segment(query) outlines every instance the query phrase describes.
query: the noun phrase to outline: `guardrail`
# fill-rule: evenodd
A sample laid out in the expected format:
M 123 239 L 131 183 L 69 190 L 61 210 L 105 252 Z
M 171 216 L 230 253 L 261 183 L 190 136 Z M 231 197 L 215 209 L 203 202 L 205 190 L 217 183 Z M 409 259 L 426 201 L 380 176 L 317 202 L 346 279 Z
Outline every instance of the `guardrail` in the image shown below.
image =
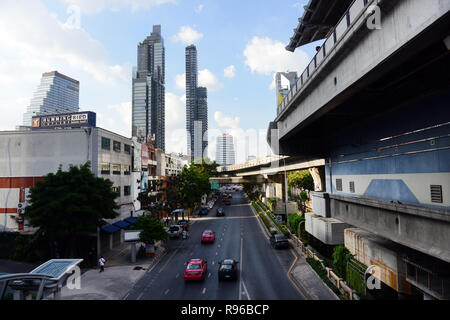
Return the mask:
M 341 18 L 329 36 L 322 45 L 294 85 L 290 89 L 288 93 L 284 98 L 280 105 L 277 108 L 277 117 L 288 107 L 292 99 L 294 99 L 296 95 L 310 80 L 314 76 L 317 69 L 328 60 L 329 57 L 336 47 L 345 36 L 355 21 L 359 19 L 361 15 L 365 12 L 366 8 L 372 4 L 375 0 L 354 0 L 345 14 Z

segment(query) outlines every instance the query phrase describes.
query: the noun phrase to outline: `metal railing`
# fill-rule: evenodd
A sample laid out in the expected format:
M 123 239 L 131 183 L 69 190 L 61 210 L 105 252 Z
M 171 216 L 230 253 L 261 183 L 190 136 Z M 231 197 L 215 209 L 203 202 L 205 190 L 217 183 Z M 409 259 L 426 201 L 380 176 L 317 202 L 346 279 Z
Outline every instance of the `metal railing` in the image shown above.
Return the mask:
M 327 62 L 328 58 L 342 39 L 343 39 L 355 21 L 359 19 L 366 9 L 374 0 L 370 1 L 366 0 L 354 0 L 347 11 L 341 18 L 330 35 L 316 53 L 301 75 L 298 79 L 296 85 L 292 86 L 288 93 L 284 98 L 280 105 L 277 108 L 277 117 L 287 108 L 296 95 L 310 80 L 314 76 L 317 69 L 323 64 Z

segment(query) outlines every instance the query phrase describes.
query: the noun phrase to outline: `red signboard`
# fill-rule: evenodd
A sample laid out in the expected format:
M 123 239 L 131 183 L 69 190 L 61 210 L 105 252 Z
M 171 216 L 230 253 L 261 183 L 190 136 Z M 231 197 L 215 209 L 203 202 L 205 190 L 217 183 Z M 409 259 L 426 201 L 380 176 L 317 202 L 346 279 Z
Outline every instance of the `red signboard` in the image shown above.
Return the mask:
M 148 146 L 144 144 L 143 143 L 141 147 L 141 151 L 142 167 L 143 167 L 147 168 L 148 166 L 149 155 Z

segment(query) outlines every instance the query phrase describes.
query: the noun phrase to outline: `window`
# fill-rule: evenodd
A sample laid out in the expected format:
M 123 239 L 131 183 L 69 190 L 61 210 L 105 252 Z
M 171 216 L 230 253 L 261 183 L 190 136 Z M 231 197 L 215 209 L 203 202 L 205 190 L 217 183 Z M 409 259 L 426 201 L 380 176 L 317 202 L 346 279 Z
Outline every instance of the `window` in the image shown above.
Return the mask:
M 126 144 L 124 144 L 124 152 L 127 154 L 131 154 L 131 146 Z
M 101 174 L 110 174 L 110 164 L 108 163 L 102 163 L 101 166 Z
M 103 137 L 102 138 L 102 143 L 101 141 L 102 149 L 109 150 L 110 150 L 110 139 Z
M 442 186 L 440 185 L 430 185 L 431 197 L 431 202 L 438 203 L 443 203 L 442 190 Z
M 119 197 L 120 195 L 120 185 L 119 187 L 113 186 L 112 189 L 112 191 L 118 194 Z
M 130 175 L 130 171 L 131 171 L 130 167 L 132 166 L 128 165 L 124 165 L 124 175 Z
M 351 193 L 355 193 L 355 186 L 354 181 L 350 181 L 349 185 L 349 189 Z
M 120 175 L 121 173 L 121 165 L 119 164 L 113 164 L 112 166 L 113 174 L 116 175 Z
M 131 193 L 131 186 L 124 186 L 124 196 L 129 196 Z
M 336 190 L 338 191 L 342 191 L 342 179 L 336 179 Z
M 121 143 L 117 141 L 113 141 L 113 150 L 117 152 L 120 152 L 121 150 Z

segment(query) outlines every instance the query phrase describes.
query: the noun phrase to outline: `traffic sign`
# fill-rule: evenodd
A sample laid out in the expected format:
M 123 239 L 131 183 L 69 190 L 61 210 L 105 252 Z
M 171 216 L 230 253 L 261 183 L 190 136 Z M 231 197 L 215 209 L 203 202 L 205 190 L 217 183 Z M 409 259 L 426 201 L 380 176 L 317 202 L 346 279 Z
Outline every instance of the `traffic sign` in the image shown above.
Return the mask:
M 282 217 L 279 215 L 277 215 L 276 218 L 278 223 L 281 223 L 282 221 Z

